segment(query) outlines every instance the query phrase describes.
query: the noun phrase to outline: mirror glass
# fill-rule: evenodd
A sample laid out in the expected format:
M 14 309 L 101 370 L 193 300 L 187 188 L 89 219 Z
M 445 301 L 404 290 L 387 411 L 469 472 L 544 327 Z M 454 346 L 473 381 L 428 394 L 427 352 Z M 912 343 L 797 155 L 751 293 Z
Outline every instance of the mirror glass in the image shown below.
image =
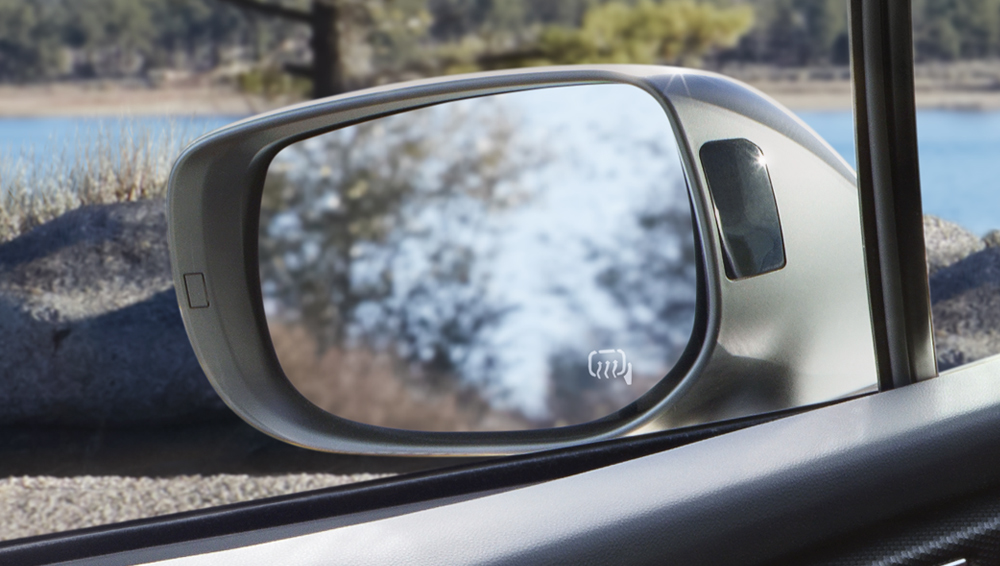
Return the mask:
M 488 431 L 545 428 L 584 423 L 611 415 L 648 391 L 672 368 L 690 338 L 695 314 L 696 288 L 695 246 L 689 199 L 674 136 L 664 109 L 651 95 L 633 86 L 604 84 L 531 90 L 447 103 L 365 122 L 290 145 L 273 160 L 265 182 L 259 236 L 260 271 L 264 304 L 275 351 L 289 380 L 311 402 L 340 417 L 378 426 L 424 431 Z

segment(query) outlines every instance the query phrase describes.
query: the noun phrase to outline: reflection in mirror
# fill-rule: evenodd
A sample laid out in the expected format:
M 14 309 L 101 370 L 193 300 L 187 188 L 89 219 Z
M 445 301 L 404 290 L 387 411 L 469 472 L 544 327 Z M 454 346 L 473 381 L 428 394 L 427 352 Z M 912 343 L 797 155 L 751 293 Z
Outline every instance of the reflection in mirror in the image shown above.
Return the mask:
M 265 309 L 275 350 L 288 380 L 311 402 L 340 417 L 378 426 L 427 431 L 520 430 L 581 424 L 610 415 L 642 396 L 669 371 L 690 339 L 695 312 L 696 284 L 695 250 L 689 202 L 674 137 L 664 110 L 648 93 L 627 85 L 591 85 L 534 90 L 453 102 L 370 121 L 302 141 L 283 150 L 272 162 L 265 182 L 259 238 L 260 269 Z

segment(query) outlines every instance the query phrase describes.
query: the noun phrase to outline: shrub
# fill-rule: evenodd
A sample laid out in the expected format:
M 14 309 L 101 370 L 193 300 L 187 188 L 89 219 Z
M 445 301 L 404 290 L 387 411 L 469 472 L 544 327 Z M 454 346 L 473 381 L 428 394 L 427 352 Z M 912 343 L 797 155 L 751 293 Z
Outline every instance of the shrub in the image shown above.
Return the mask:
M 125 202 L 164 197 L 171 165 L 184 145 L 193 138 L 193 129 L 178 121 L 171 122 L 167 128 L 158 130 L 135 120 L 122 120 L 117 131 L 104 126 L 90 135 L 77 134 L 74 152 L 52 148 L 0 152 L 0 242 L 8 241 L 67 212 L 87 205 Z
M 373 425 L 404 429 L 440 431 L 511 430 L 536 428 L 537 424 L 515 411 L 495 409 L 472 387 L 463 387 L 453 382 L 447 388 L 434 388 L 425 383 L 404 377 L 406 372 L 399 369 L 407 363 L 390 351 L 378 352 L 369 349 L 319 348 L 316 337 L 301 325 L 289 325 L 269 319 L 272 342 L 285 374 L 300 393 L 315 405 L 340 417 Z

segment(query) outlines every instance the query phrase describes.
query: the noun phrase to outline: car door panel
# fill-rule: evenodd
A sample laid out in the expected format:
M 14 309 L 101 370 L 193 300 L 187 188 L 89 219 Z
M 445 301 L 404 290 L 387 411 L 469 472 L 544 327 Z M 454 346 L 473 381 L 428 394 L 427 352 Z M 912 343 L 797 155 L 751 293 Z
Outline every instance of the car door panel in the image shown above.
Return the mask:
M 915 511 L 988 490 L 1000 481 L 1000 438 L 995 432 L 1000 421 L 1000 359 L 992 358 L 932 380 L 877 395 L 872 395 L 751 427 L 599 469 L 505 491 L 483 493 L 457 501 L 444 499 L 420 507 L 342 515 L 330 523 L 314 520 L 167 547 L 102 557 L 103 563 L 135 564 L 175 555 L 164 564 L 324 564 L 333 558 L 339 564 L 604 563 L 752 564 L 769 563 Z M 261 503 L 205 512 L 204 524 L 227 512 L 248 515 L 267 512 Z M 0 557 L 15 558 L 17 549 L 9 547 Z M 61 544 L 56 536 L 49 546 Z
M 945 565 L 983 565 L 1000 563 L 1000 492 L 993 489 L 945 504 L 936 505 L 917 513 L 863 528 L 849 535 L 825 542 L 818 547 L 789 559 L 786 563 L 795 565 L 840 566 L 870 564 L 890 564 L 902 566 Z
M 389 511 L 377 516 L 390 516 L 464 497 L 476 497 L 489 487 L 494 491 L 545 482 L 659 452 L 806 410 L 794 410 L 563 449 L 488 460 L 402 476 L 245 503 L 57 534 L 0 543 L 0 563 L 7 561 L 26 566 L 96 558 L 98 562 L 110 556 L 137 551 L 136 556 L 152 556 L 151 560 L 190 554 L 188 544 L 205 551 L 232 548 L 234 534 L 258 542 L 282 538 L 275 534 L 288 527 L 296 529 L 295 535 L 331 528 L 331 519 L 338 525 L 361 521 L 359 517 L 391 507 Z M 244 534 L 251 530 L 266 531 L 265 535 Z M 149 551 L 141 551 L 145 547 L 156 547 Z
M 939 379 L 884 394 L 868 397 L 728 434 L 665 452 L 564 479 L 419 512 L 233 551 L 227 555 L 180 561 L 174 564 L 208 564 L 223 557 L 246 564 L 271 564 L 277 559 L 296 564 L 320 564 L 336 549 L 337 562 L 352 564 L 568 563 L 581 564 L 747 564 L 768 563 L 790 551 L 951 498 L 985 489 L 996 479 L 1000 455 L 996 430 L 1000 413 L 1000 390 L 995 384 L 1000 367 L 996 360 Z

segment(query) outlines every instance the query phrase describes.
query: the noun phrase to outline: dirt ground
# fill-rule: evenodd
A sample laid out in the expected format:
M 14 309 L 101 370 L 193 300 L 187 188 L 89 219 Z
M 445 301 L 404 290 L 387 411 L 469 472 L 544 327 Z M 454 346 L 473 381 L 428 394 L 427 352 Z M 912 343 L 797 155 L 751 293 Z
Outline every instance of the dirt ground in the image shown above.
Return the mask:
M 136 427 L 87 430 L 58 427 L 0 427 L 0 541 L 64 531 L 372 480 L 389 475 L 409 473 L 476 462 L 474 458 L 414 458 L 332 454 L 298 448 L 267 436 L 234 417 L 222 421 L 170 427 Z
M 0 477 L 29 476 L 71 477 L 84 475 L 93 476 L 165 477 L 196 474 L 240 474 L 263 476 L 302 473 L 349 475 L 364 473 L 379 474 L 408 473 L 475 462 L 483 458 L 422 458 L 334 454 L 300 448 L 269 437 L 246 424 L 234 416 L 221 421 L 166 427 L 134 427 L 95 429 L 35 426 L 0 427 Z

